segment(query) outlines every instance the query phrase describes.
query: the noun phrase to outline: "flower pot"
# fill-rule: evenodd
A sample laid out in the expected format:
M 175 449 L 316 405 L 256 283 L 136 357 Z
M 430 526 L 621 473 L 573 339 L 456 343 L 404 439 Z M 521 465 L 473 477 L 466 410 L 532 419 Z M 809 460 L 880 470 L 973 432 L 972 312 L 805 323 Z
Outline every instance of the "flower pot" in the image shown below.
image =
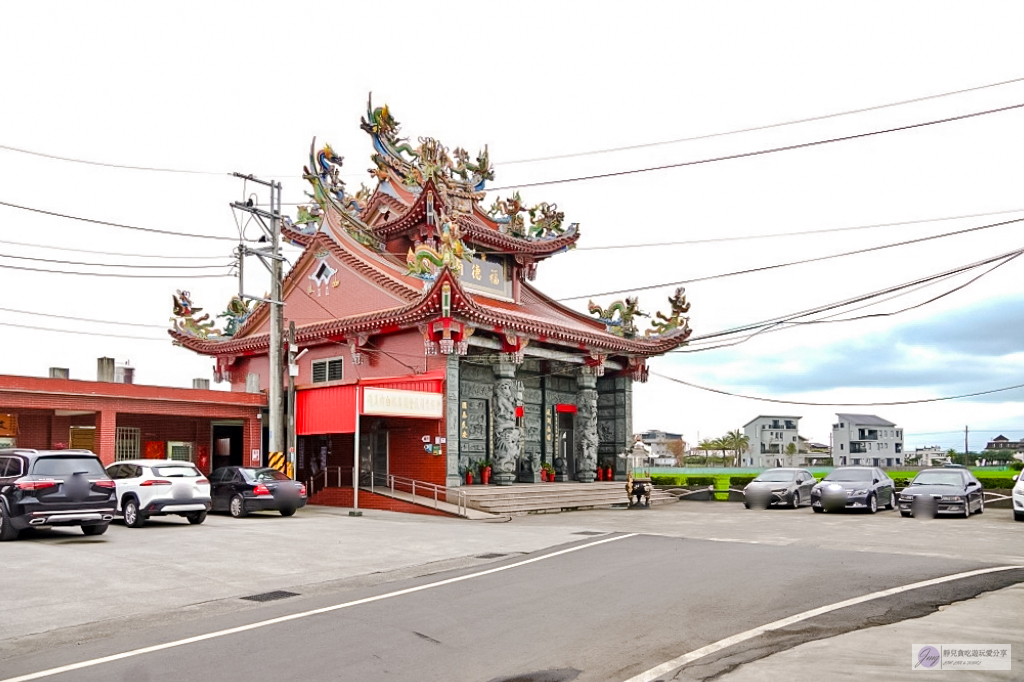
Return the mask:
M 474 479 L 473 475 L 471 471 L 467 471 L 466 474 L 466 484 L 468 485 L 472 485 Z
M 599 467 L 597 470 L 597 479 L 598 481 L 602 481 L 606 480 L 604 475 L 605 471 L 604 468 Z
M 489 466 L 482 470 L 482 483 L 485 485 L 489 484 L 490 479 L 492 471 L 490 466 Z
M 540 472 L 540 477 L 542 482 L 547 482 L 547 471 L 543 468 Z
M 611 481 L 614 480 L 614 471 L 613 467 L 609 466 L 608 468 L 607 466 L 605 480 Z

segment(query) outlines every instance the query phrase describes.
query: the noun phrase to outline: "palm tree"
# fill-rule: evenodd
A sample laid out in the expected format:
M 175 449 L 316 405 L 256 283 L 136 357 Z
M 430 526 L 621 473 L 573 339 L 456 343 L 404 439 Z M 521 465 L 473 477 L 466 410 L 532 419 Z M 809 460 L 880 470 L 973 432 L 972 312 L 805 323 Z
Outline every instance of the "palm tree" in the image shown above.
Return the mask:
M 734 465 L 739 466 L 740 456 L 749 449 L 749 436 L 745 435 L 738 429 L 728 432 L 723 439 L 727 445 L 729 449 L 733 450 L 735 457 Z
M 706 467 L 708 463 L 707 460 L 707 452 L 711 450 L 715 450 L 719 449 L 718 446 L 717 439 L 704 439 L 699 442 L 698 447 L 701 450 L 705 452 L 704 459 L 704 463 Z

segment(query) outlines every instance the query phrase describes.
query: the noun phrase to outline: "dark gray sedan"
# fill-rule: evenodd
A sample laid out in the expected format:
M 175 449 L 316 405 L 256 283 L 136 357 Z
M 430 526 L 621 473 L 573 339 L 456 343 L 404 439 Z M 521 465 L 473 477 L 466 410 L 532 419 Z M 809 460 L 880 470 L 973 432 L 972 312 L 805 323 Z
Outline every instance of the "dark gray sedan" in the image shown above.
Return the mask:
M 795 508 L 810 502 L 810 492 L 815 482 L 813 475 L 805 469 L 791 468 L 773 468 L 763 472 L 744 488 L 744 504 L 746 508 L 767 508 L 768 506 L 784 504 Z
M 934 516 L 938 514 L 949 514 L 969 517 L 973 510 L 981 514 L 984 510 L 984 492 L 980 482 L 968 469 L 955 467 L 922 470 L 900 494 L 899 501 L 899 509 L 902 516 Z
M 878 467 L 850 466 L 835 468 L 811 491 L 811 505 L 814 512 L 835 511 L 848 508 L 855 509 L 863 509 L 873 514 L 882 506 L 891 510 L 896 502 L 893 480 Z

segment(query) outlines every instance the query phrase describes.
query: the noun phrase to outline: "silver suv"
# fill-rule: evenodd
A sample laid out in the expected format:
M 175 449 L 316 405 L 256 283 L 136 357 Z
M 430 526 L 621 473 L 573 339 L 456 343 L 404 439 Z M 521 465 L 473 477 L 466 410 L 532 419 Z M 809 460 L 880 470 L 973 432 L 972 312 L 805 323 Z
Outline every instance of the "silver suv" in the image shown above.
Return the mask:
M 192 524 L 202 524 L 211 506 L 210 483 L 192 463 L 186 461 L 145 459 L 118 462 L 107 467 L 107 473 L 115 482 L 117 494 L 117 512 L 124 516 L 125 525 L 131 528 L 141 528 L 149 516 L 173 514 L 183 516 Z

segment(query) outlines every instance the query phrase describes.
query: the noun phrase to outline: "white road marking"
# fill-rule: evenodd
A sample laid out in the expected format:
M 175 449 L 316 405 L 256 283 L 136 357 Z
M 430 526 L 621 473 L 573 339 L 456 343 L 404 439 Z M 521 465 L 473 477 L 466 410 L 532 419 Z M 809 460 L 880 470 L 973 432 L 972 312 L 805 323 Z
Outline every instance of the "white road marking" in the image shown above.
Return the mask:
M 111 655 L 5 679 L 0 682 L 26 682 L 142 655 L 269 626 L 373 602 L 423 591 L 515 568 L 595 546 L 636 536 L 638 532 L 603 539 L 510 564 L 440 581 L 348 602 L 292 614 L 236 627 Z
M 784 618 L 737 634 L 702 647 L 659 665 L 629 679 L 624 682 L 653 682 L 661 676 L 708 655 L 771 631 L 833 611 L 880 598 L 956 580 L 990 573 L 1024 568 L 1018 565 L 1007 565 L 959 573 L 922 581 L 871 593 L 813 609 Z

